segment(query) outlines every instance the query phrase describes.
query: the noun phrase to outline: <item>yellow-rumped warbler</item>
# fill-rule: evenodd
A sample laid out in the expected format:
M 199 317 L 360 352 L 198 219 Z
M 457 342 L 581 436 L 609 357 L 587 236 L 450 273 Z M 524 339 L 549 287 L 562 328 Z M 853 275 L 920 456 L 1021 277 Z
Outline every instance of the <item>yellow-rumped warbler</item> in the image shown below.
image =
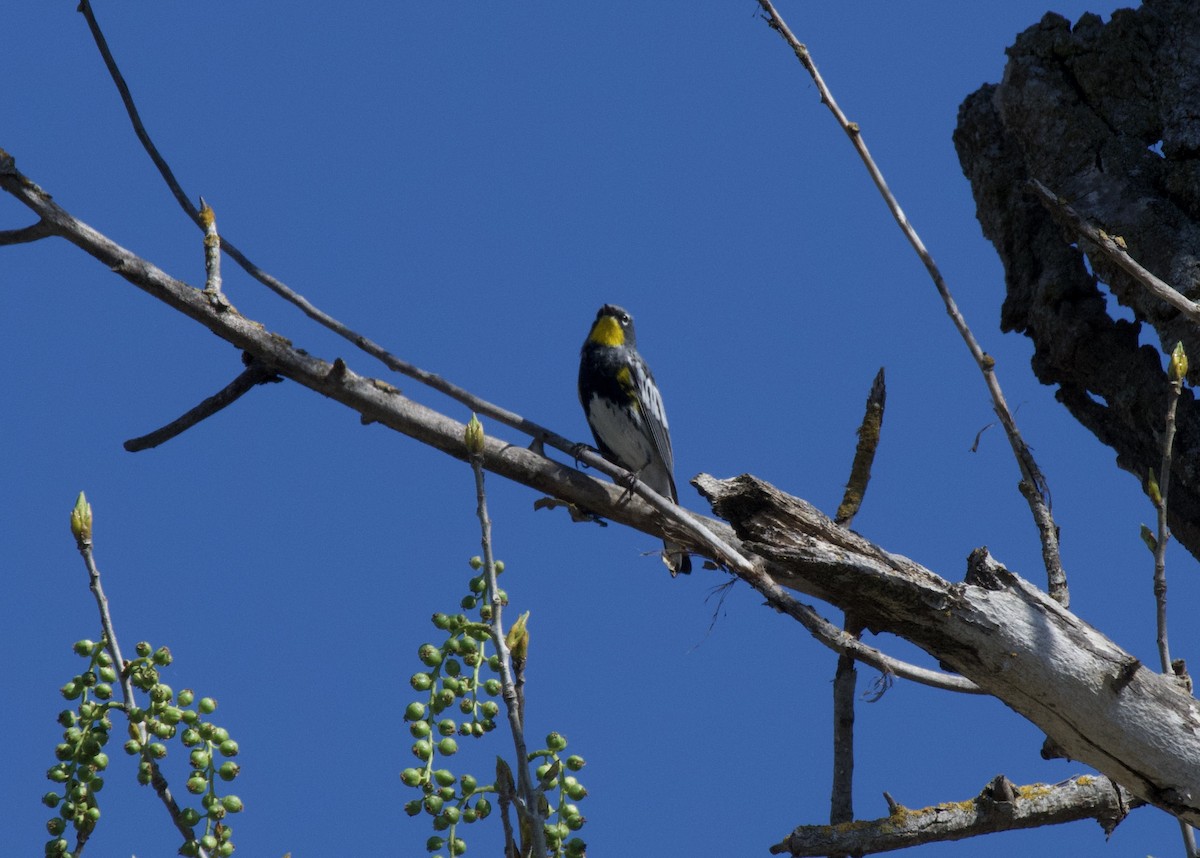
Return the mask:
M 605 458 L 633 473 L 656 492 L 677 502 L 677 494 L 673 476 L 673 457 L 668 425 L 661 395 L 648 367 L 637 351 L 632 316 L 621 307 L 608 304 L 600 309 L 582 348 L 578 384 L 579 397 L 598 447 Z M 673 575 L 691 572 L 691 560 L 682 546 L 665 540 L 662 559 Z

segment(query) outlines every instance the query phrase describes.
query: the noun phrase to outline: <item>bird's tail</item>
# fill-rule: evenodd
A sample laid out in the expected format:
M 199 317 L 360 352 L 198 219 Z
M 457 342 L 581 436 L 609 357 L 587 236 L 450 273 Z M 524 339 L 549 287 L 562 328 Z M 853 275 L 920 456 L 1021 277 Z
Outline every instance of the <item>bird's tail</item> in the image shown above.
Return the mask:
M 664 549 L 662 553 L 662 560 L 671 572 L 672 577 L 682 574 L 690 574 L 692 568 L 689 554 L 682 546 L 668 541 L 664 541 Z

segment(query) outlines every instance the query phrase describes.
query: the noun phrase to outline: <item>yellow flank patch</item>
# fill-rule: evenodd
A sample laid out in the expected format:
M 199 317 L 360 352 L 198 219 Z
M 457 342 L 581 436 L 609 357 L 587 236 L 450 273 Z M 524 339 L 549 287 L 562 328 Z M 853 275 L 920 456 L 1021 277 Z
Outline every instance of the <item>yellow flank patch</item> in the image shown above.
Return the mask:
M 606 316 L 599 317 L 593 326 L 589 335 L 589 341 L 598 344 L 611 347 L 623 346 L 625 342 L 624 330 L 613 316 Z
M 618 371 L 616 375 L 617 380 L 623 391 L 632 398 L 636 398 L 636 390 L 631 371 L 628 367 L 621 367 Z

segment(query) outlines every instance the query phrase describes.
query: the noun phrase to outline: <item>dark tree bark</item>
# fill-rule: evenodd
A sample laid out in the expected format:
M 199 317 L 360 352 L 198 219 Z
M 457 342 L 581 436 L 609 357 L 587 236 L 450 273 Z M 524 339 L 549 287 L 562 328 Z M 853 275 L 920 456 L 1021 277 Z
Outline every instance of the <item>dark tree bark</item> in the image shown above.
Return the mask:
M 1195 0 L 1148 0 L 1138 10 L 1118 10 L 1107 25 L 1087 14 L 1075 25 L 1052 13 L 1016 38 L 1001 84 L 984 86 L 963 102 L 954 139 L 963 168 L 971 183 L 983 232 L 993 242 L 1005 266 L 1007 293 L 1001 320 L 1003 330 L 1022 332 L 1034 342 L 1033 370 L 1041 382 L 1058 386 L 1057 398 L 1098 438 L 1116 451 L 1118 465 L 1144 481 L 1150 468 L 1157 469 L 1168 387 L 1161 354 L 1137 342 L 1142 323 L 1153 326 L 1166 354 L 1180 340 L 1192 357 L 1200 356 L 1200 329 L 1186 317 L 1149 293 L 1089 243 L 1061 225 L 1026 189 L 1028 179 L 1040 180 L 1095 225 L 1124 239 L 1132 256 L 1187 297 L 1200 299 L 1200 3 Z M 1200 409 L 1188 391 L 1180 401 L 1168 520 L 1176 539 L 1200 558 Z M 1138 321 L 1117 320 L 1108 312 L 1100 280 Z M 1193 360 L 1189 381 L 1200 382 L 1200 360 Z

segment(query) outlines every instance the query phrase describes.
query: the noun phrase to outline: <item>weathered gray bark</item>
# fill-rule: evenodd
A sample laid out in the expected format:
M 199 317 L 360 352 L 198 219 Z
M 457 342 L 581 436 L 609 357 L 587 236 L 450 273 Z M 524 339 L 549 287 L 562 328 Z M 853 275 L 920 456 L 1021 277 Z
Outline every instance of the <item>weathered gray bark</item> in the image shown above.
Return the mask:
M 742 550 L 763 561 L 770 575 L 782 584 L 825 600 L 854 615 L 868 629 L 898 634 L 938 658 L 942 664 L 969 678 L 1042 729 L 1065 755 L 1095 767 L 1138 797 L 1195 825 L 1200 824 L 1200 712 L 1194 698 L 1177 680 L 1150 669 L 1032 585 L 993 561 L 982 548 L 972 554 L 965 583 L 951 583 L 909 559 L 887 552 L 850 531 L 842 530 L 814 507 L 748 475 L 725 481 L 702 475 L 691 481 L 711 503 L 714 511 L 732 525 Z
M 1200 3 L 1195 0 L 1148 0 L 1139 9 L 1115 12 L 1108 25 L 1087 14 L 1075 25 L 1052 13 L 1020 35 L 1012 48 L 1002 83 L 979 89 L 962 104 L 954 143 L 976 199 L 978 218 L 1005 265 L 1007 294 L 1001 320 L 1003 330 L 1024 332 L 1034 343 L 1033 369 L 1041 382 L 1059 386 L 1057 397 L 1081 423 L 1117 452 L 1117 465 L 1144 480 L 1150 468 L 1158 468 L 1168 383 L 1157 350 L 1137 345 L 1140 325 L 1153 325 L 1167 353 L 1180 340 L 1193 357 L 1190 381 L 1200 380 L 1200 330 L 1177 311 L 1152 296 L 1093 247 L 1059 225 L 1023 186 L 1036 177 L 1107 233 L 1123 237 L 1133 257 L 1191 299 L 1200 298 Z M 1186 391 L 1179 407 L 1168 521 L 1176 538 L 1200 558 L 1200 407 Z M 1138 321 L 1118 320 L 1109 315 L 1097 276 Z

